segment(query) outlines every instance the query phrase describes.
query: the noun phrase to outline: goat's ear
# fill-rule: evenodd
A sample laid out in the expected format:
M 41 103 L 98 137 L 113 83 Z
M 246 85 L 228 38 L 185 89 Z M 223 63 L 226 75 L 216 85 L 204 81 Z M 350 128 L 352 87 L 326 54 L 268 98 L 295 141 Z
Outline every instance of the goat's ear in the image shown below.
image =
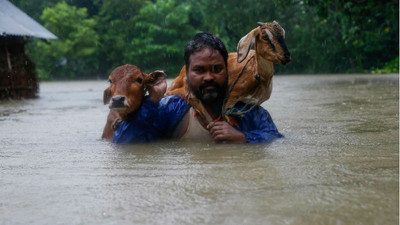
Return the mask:
M 258 29 L 260 29 L 257 27 L 248 33 L 246 36 L 242 37 L 238 43 L 237 50 L 238 57 L 237 59 L 238 63 L 242 62 L 247 56 L 250 50 L 252 44 L 253 44 L 258 33 Z
M 104 90 L 103 97 L 103 101 L 104 105 L 108 104 L 110 101 L 112 96 L 111 92 L 111 88 L 109 86 L 108 88 Z
M 157 70 L 147 75 L 145 75 L 145 86 L 147 87 L 156 85 L 163 81 L 166 77 L 167 76 L 165 72 L 161 70 Z

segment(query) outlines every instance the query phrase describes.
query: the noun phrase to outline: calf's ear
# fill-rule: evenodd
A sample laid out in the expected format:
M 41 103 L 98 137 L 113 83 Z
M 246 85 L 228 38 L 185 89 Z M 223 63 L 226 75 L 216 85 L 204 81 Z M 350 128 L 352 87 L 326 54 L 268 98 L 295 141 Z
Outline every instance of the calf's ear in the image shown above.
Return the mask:
M 156 85 L 163 81 L 165 79 L 166 79 L 167 74 L 163 71 L 161 70 L 157 70 L 145 76 L 145 86 L 147 87 Z
M 110 87 L 108 87 L 108 88 L 104 90 L 103 97 L 103 101 L 104 105 L 108 104 L 110 101 L 112 96 Z

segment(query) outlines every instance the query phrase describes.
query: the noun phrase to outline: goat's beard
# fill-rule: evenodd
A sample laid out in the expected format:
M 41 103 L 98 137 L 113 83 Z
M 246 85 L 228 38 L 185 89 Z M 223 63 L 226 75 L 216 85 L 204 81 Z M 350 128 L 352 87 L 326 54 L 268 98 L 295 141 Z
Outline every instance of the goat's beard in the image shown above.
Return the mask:
M 225 96 L 226 90 L 226 84 L 222 86 L 217 83 L 214 81 L 201 83 L 197 89 L 192 86 L 188 80 L 188 85 L 189 89 L 195 96 L 197 98 L 207 105 L 207 104 L 218 103 L 222 103 Z M 214 87 L 214 89 L 208 90 L 205 88 L 210 86 Z

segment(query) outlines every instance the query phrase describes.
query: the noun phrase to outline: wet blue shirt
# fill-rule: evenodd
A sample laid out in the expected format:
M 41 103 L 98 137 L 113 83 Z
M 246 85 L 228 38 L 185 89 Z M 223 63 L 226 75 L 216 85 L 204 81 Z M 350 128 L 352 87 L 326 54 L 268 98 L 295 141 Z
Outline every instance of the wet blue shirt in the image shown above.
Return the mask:
M 118 144 L 137 143 L 150 142 L 161 139 L 166 139 L 171 138 L 175 128 L 180 120 L 181 120 L 190 107 L 183 99 L 178 96 L 172 95 L 174 96 L 166 96 L 161 99 L 159 103 L 156 103 L 147 98 L 145 98 L 140 108 L 136 111 L 128 116 L 127 120 L 120 123 L 115 131 L 114 135 L 113 142 Z M 242 117 L 237 117 L 238 126 L 236 128 L 245 134 L 247 143 L 259 143 L 271 141 L 282 136 L 278 131 L 270 115 L 267 110 L 260 106 L 256 106 Z

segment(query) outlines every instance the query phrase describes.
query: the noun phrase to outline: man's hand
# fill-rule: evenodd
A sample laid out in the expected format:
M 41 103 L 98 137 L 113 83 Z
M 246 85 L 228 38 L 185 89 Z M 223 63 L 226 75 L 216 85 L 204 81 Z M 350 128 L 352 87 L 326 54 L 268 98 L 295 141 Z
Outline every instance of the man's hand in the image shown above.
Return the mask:
M 165 78 L 164 80 L 163 80 L 155 85 L 151 86 L 148 88 L 149 94 L 149 99 L 155 102 L 159 102 L 164 95 L 166 91 L 167 87 L 167 83 Z
M 215 141 L 226 141 L 234 143 L 245 143 L 246 139 L 246 138 L 245 134 L 233 127 L 225 121 L 220 121 L 213 123 L 213 125 L 207 127 L 210 131 Z

